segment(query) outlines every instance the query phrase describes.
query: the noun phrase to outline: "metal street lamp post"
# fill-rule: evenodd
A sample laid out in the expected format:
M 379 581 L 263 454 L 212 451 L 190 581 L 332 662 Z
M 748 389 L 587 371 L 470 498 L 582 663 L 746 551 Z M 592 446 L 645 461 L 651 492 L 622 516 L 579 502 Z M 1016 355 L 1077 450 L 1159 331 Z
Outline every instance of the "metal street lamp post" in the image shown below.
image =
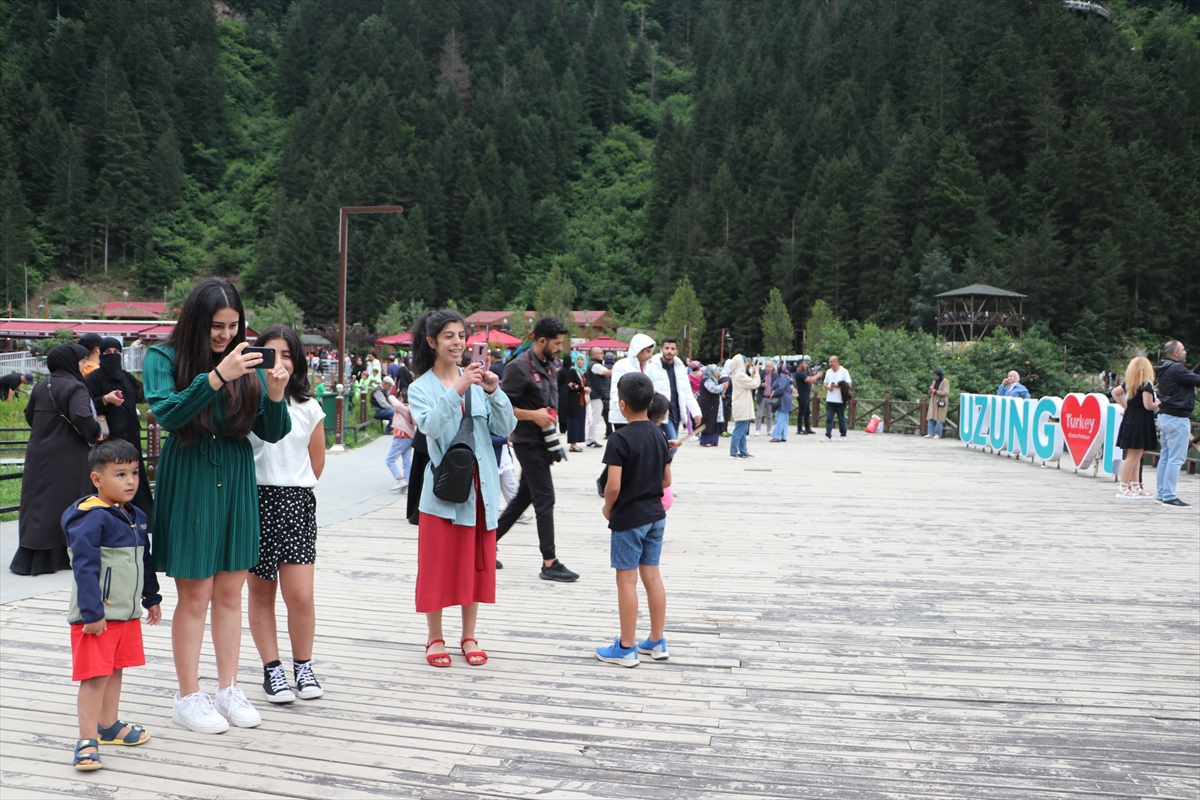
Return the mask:
M 335 441 L 331 450 L 337 452 L 344 451 L 345 405 L 344 390 L 345 380 L 347 289 L 348 224 L 350 214 L 370 214 L 403 213 L 404 207 L 397 205 L 387 206 L 353 206 L 340 208 L 339 229 L 339 314 L 338 337 L 338 372 L 337 382 L 339 387 L 335 404 Z

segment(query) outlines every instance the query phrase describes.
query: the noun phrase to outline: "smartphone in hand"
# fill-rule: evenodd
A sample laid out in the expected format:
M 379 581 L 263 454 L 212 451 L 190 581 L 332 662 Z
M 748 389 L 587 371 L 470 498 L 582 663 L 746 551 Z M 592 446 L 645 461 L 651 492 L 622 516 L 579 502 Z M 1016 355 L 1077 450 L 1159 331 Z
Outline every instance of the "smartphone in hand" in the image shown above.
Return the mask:
M 276 363 L 276 352 L 275 348 L 249 346 L 243 349 L 243 353 L 257 353 L 262 355 L 262 361 L 256 368 L 268 370 L 274 368 Z
M 487 347 L 486 343 L 476 343 L 471 345 L 472 349 L 472 355 L 471 359 L 473 363 L 477 363 L 486 369 L 487 367 Z

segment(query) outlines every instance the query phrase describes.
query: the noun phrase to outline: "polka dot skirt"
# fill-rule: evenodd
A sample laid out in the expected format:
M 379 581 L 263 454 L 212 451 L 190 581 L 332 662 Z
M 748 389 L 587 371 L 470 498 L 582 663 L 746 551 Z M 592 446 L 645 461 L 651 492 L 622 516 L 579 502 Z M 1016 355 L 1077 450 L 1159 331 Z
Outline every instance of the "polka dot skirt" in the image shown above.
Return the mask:
M 265 580 L 276 580 L 279 563 L 308 564 L 315 563 L 315 546 L 317 531 L 315 516 L 316 500 L 312 490 L 304 487 L 260 486 L 258 490 L 261 530 L 259 563 L 249 572 Z

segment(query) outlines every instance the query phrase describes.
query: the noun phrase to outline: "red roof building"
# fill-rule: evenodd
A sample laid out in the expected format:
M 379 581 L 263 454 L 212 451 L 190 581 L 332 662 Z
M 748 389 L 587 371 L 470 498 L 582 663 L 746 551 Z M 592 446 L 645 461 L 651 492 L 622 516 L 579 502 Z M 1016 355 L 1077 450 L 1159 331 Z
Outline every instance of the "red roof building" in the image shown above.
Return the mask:
M 118 301 L 106 303 L 103 308 L 104 316 L 111 319 L 144 319 L 155 320 L 162 319 L 166 310 L 165 304 L 161 302 L 144 302 Z

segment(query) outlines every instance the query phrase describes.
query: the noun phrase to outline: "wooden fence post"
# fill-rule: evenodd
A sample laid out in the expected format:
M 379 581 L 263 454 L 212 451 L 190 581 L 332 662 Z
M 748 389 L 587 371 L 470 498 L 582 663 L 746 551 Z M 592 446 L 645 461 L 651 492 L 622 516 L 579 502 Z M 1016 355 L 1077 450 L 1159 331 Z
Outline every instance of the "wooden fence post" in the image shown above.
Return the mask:
M 852 430 L 855 426 L 856 418 L 856 411 L 857 397 L 852 396 L 848 404 L 848 417 L 847 426 L 848 430 Z
M 890 393 L 886 393 L 884 398 L 883 409 L 884 431 L 887 432 L 891 430 L 892 416 L 892 405 Z
M 928 402 L 928 398 L 922 398 L 920 406 L 920 428 L 922 432 L 928 430 L 928 413 L 929 409 Z

